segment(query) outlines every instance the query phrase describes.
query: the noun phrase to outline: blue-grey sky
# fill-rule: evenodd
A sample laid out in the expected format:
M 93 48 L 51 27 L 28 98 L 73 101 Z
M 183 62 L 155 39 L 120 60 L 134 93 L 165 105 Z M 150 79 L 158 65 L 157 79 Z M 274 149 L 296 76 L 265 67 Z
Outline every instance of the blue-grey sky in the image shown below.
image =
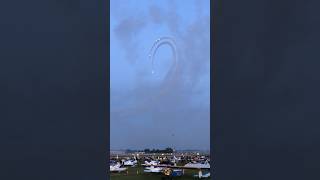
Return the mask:
M 110 51 L 111 61 L 110 76 L 111 96 L 110 149 L 124 149 L 128 148 L 135 149 L 173 147 L 177 149 L 209 149 L 210 133 L 210 29 L 210 0 L 111 0 L 110 33 Z M 170 79 L 165 76 L 172 64 L 172 52 L 169 46 L 162 46 L 158 49 L 155 59 L 155 73 L 152 74 L 151 62 L 147 55 L 155 40 L 163 36 L 169 36 L 175 39 L 177 46 L 178 61 L 176 74 Z

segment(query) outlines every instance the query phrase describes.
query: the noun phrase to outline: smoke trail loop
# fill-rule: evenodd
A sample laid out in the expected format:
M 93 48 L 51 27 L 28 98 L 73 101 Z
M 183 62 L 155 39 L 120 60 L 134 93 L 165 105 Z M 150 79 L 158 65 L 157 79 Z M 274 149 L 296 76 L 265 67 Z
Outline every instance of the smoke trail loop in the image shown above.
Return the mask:
M 150 50 L 148 55 L 150 62 L 151 60 L 152 69 L 151 73 L 154 74 L 155 72 L 154 68 L 155 58 L 157 51 L 161 46 L 166 45 L 170 46 L 173 54 L 173 62 L 168 72 L 163 80 L 163 82 L 160 87 L 156 92 L 156 93 L 151 96 L 147 96 L 141 100 L 140 105 L 138 105 L 132 108 L 126 108 L 122 110 L 118 110 L 117 112 L 121 112 L 122 117 L 131 115 L 136 114 L 140 113 L 138 112 L 146 111 L 153 107 L 161 97 L 171 89 L 176 79 L 177 71 L 178 59 L 176 42 L 175 41 L 172 37 L 161 37 L 155 41 Z
M 177 59 L 178 59 L 176 42 L 175 42 L 174 38 L 170 37 L 162 37 L 158 39 L 157 39 L 151 48 L 149 54 L 149 58 L 152 64 L 152 74 L 156 73 L 155 72 L 154 68 L 155 56 L 159 48 L 164 45 L 168 45 L 171 47 L 173 55 L 173 63 L 168 73 L 167 73 L 165 78 L 164 81 L 166 81 L 173 77 L 177 69 Z

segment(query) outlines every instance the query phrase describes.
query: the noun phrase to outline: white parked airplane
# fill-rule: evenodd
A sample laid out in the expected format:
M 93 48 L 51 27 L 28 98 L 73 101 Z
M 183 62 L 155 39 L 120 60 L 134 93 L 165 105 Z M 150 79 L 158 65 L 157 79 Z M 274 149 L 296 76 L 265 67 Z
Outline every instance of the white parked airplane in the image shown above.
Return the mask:
M 159 161 L 155 161 L 153 160 L 149 162 L 147 161 L 145 161 L 145 164 L 142 165 L 149 166 L 155 166 L 160 164 L 160 162 Z
M 177 158 L 178 157 L 174 156 L 169 160 L 173 163 L 176 163 L 180 161 L 181 161 L 181 157 Z
M 137 165 L 137 160 L 136 159 L 134 160 L 130 160 L 124 161 L 124 164 L 123 162 L 124 166 L 133 166 Z
M 203 178 L 207 178 L 210 177 L 210 172 L 207 173 L 202 175 L 202 171 L 200 174 L 200 171 L 198 175 L 194 175 L 194 177 L 198 177 L 199 179 Z
M 121 164 L 119 163 L 115 164 L 110 164 L 110 172 L 121 172 L 127 170 L 127 168 L 125 168 L 121 167 Z
M 144 171 L 145 172 L 155 173 L 159 173 L 162 172 L 163 168 L 161 167 L 156 167 L 152 166 L 150 167 L 146 167 Z
M 208 161 L 203 162 L 205 163 L 196 162 L 192 162 L 185 164 L 184 168 L 185 167 L 191 168 L 204 169 L 210 169 L 210 163 L 208 163 Z

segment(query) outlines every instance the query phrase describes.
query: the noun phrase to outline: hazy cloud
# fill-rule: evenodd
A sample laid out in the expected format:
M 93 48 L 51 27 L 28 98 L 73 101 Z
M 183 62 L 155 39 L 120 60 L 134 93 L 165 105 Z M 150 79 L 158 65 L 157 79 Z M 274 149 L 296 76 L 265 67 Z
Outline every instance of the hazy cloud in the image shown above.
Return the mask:
M 114 30 L 116 36 L 120 42 L 123 47 L 125 48 L 126 52 L 126 58 L 130 63 L 134 63 L 138 58 L 137 46 L 139 45 L 136 39 L 135 38 L 145 26 L 146 22 L 144 18 L 138 17 L 132 17 L 124 19 L 120 22 Z

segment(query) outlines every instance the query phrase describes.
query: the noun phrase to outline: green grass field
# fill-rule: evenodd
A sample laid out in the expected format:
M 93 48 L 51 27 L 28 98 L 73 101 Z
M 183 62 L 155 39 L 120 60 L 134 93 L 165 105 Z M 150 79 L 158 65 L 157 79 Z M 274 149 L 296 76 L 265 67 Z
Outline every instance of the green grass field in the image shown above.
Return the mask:
M 161 174 L 147 173 L 143 172 L 144 167 L 129 167 L 128 170 L 128 172 L 115 173 L 111 173 L 111 180 L 162 180 L 165 176 Z M 185 170 L 185 174 L 181 177 L 176 177 L 172 179 L 183 180 L 193 180 L 197 178 L 193 177 L 194 174 L 198 174 L 198 171 L 196 170 Z

